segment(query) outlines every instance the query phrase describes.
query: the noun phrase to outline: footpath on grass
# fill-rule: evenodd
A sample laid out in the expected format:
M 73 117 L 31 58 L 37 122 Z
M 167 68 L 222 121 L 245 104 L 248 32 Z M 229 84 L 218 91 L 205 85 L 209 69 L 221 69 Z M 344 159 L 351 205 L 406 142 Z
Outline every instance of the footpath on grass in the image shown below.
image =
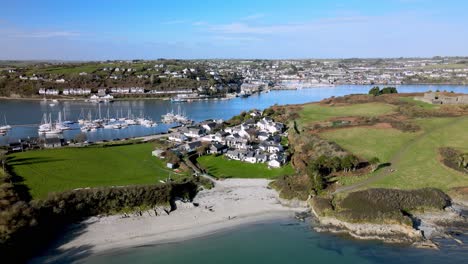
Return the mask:
M 448 126 L 452 126 L 457 124 L 464 120 L 462 118 L 457 118 L 444 126 L 440 126 L 436 128 L 429 131 L 425 131 L 417 137 L 411 140 L 394 154 L 390 161 L 390 166 L 377 171 L 375 175 L 364 180 L 348 186 L 344 186 L 336 189 L 333 194 L 355 191 L 363 187 L 373 183 L 386 177 L 390 175 L 397 169 L 403 155 L 413 147 L 413 146 L 432 134 Z

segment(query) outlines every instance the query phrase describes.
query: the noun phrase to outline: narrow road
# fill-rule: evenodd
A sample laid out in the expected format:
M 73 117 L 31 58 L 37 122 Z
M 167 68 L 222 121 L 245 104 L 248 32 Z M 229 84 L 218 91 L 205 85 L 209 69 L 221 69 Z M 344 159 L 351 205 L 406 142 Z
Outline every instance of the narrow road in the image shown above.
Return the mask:
M 351 185 L 338 188 L 332 194 L 337 194 L 339 193 L 353 191 L 358 189 L 364 186 L 375 182 L 389 175 L 397 168 L 402 156 L 416 144 L 429 135 L 442 129 L 445 129 L 446 127 L 455 125 L 459 123 L 465 119 L 462 117 L 460 118 L 456 118 L 452 121 L 443 126 L 438 127 L 429 131 L 425 131 L 396 152 L 389 162 L 391 165 L 377 172 L 374 176 L 360 182 Z

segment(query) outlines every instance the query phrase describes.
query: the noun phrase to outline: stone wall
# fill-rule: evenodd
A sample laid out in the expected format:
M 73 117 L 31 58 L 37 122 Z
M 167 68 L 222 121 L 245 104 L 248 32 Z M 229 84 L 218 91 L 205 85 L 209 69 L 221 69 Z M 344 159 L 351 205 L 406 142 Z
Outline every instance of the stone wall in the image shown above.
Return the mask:
M 468 104 L 468 95 L 454 95 L 452 96 L 444 94 L 439 93 L 429 92 L 430 93 L 425 93 L 424 96 L 420 97 L 415 97 L 414 99 L 428 103 L 435 104 Z

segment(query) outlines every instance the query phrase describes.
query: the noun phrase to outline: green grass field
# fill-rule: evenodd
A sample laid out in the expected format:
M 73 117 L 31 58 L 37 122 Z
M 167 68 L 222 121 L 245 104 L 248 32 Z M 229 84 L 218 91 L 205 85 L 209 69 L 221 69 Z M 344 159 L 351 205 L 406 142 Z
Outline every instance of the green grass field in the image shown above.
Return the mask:
M 13 172 L 24 178 L 24 183 L 30 188 L 30 192 L 33 198 L 45 198 L 49 192 L 58 192 L 77 188 L 107 186 L 115 186 L 158 183 L 159 180 L 167 178 L 170 171 L 165 168 L 165 163 L 161 160 L 151 156 L 152 144 L 140 144 L 110 147 L 64 148 L 17 153 L 9 156 L 8 164 L 12 166 Z M 173 174 L 172 177 L 182 177 Z
M 438 151 L 439 147 L 452 147 L 463 152 L 468 152 L 468 117 L 462 117 L 458 118 L 435 118 L 419 120 L 419 124 L 423 127 L 425 133 L 409 143 L 406 149 L 402 152 L 396 167 L 397 171 L 388 175 L 384 178 L 372 184 L 373 187 L 387 187 L 407 189 L 426 187 L 435 187 L 446 190 L 452 187 L 468 185 L 468 175 L 459 172 L 446 167 L 440 162 Z
M 366 128 L 359 127 L 351 128 L 339 129 L 323 133 L 321 133 L 321 136 L 326 139 L 337 143 L 345 149 L 363 158 L 368 160 L 374 157 L 378 157 L 381 162 L 389 162 L 392 156 L 409 141 L 417 136 L 417 133 L 402 132 L 395 129 Z
M 468 117 L 460 117 L 458 118 L 434 118 L 420 119 L 415 121 L 423 128 L 423 132 L 413 133 L 405 133 L 392 129 L 353 128 L 337 130 L 321 134 L 326 138 L 334 141 L 344 148 L 364 158 L 370 158 L 376 155 L 383 162 L 394 162 L 393 167 L 397 170 L 372 183 L 367 187 L 377 187 L 410 189 L 426 187 L 434 187 L 446 190 L 452 187 L 468 185 L 468 175 L 456 171 L 446 167 L 439 160 L 438 151 L 439 147 L 452 147 L 464 152 L 468 152 Z M 347 182 L 343 184 L 351 184 L 355 181 Z
M 294 170 L 290 164 L 287 165 L 280 168 L 269 169 L 266 164 L 259 163 L 255 164 L 248 163 L 234 160 L 230 160 L 222 156 L 203 156 L 197 159 L 197 160 L 202 167 L 206 169 L 208 173 L 218 178 L 266 178 L 270 179 L 278 177 L 284 175 L 290 175 L 294 174 Z
M 394 106 L 388 104 L 380 103 L 368 103 L 364 104 L 357 104 L 346 106 L 325 106 L 314 104 L 305 105 L 300 113 L 299 124 L 309 124 L 313 122 L 321 121 L 329 119 L 334 117 L 357 116 L 377 116 L 390 113 L 394 110 Z

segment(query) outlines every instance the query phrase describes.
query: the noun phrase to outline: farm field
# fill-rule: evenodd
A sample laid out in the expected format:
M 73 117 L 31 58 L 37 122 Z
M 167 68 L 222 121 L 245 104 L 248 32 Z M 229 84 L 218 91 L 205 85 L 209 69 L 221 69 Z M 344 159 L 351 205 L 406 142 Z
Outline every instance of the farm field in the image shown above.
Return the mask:
M 266 164 L 259 163 L 255 164 L 248 163 L 234 160 L 230 160 L 222 156 L 203 156 L 197 159 L 197 160 L 200 165 L 207 170 L 208 173 L 215 177 L 220 178 L 265 178 L 272 179 L 284 175 L 290 175 L 294 174 L 294 170 L 290 164 L 287 165 L 280 168 L 275 168 L 269 169 Z
M 115 186 L 157 183 L 161 180 L 167 178 L 171 171 L 167 169 L 163 161 L 152 156 L 153 144 L 148 143 L 130 145 L 106 147 L 66 148 L 15 153 L 9 156 L 8 163 L 14 173 L 24 179 L 23 183 L 30 188 L 30 193 L 34 199 L 47 197 L 48 193 L 88 187 Z M 171 177 L 183 177 L 172 173 Z

